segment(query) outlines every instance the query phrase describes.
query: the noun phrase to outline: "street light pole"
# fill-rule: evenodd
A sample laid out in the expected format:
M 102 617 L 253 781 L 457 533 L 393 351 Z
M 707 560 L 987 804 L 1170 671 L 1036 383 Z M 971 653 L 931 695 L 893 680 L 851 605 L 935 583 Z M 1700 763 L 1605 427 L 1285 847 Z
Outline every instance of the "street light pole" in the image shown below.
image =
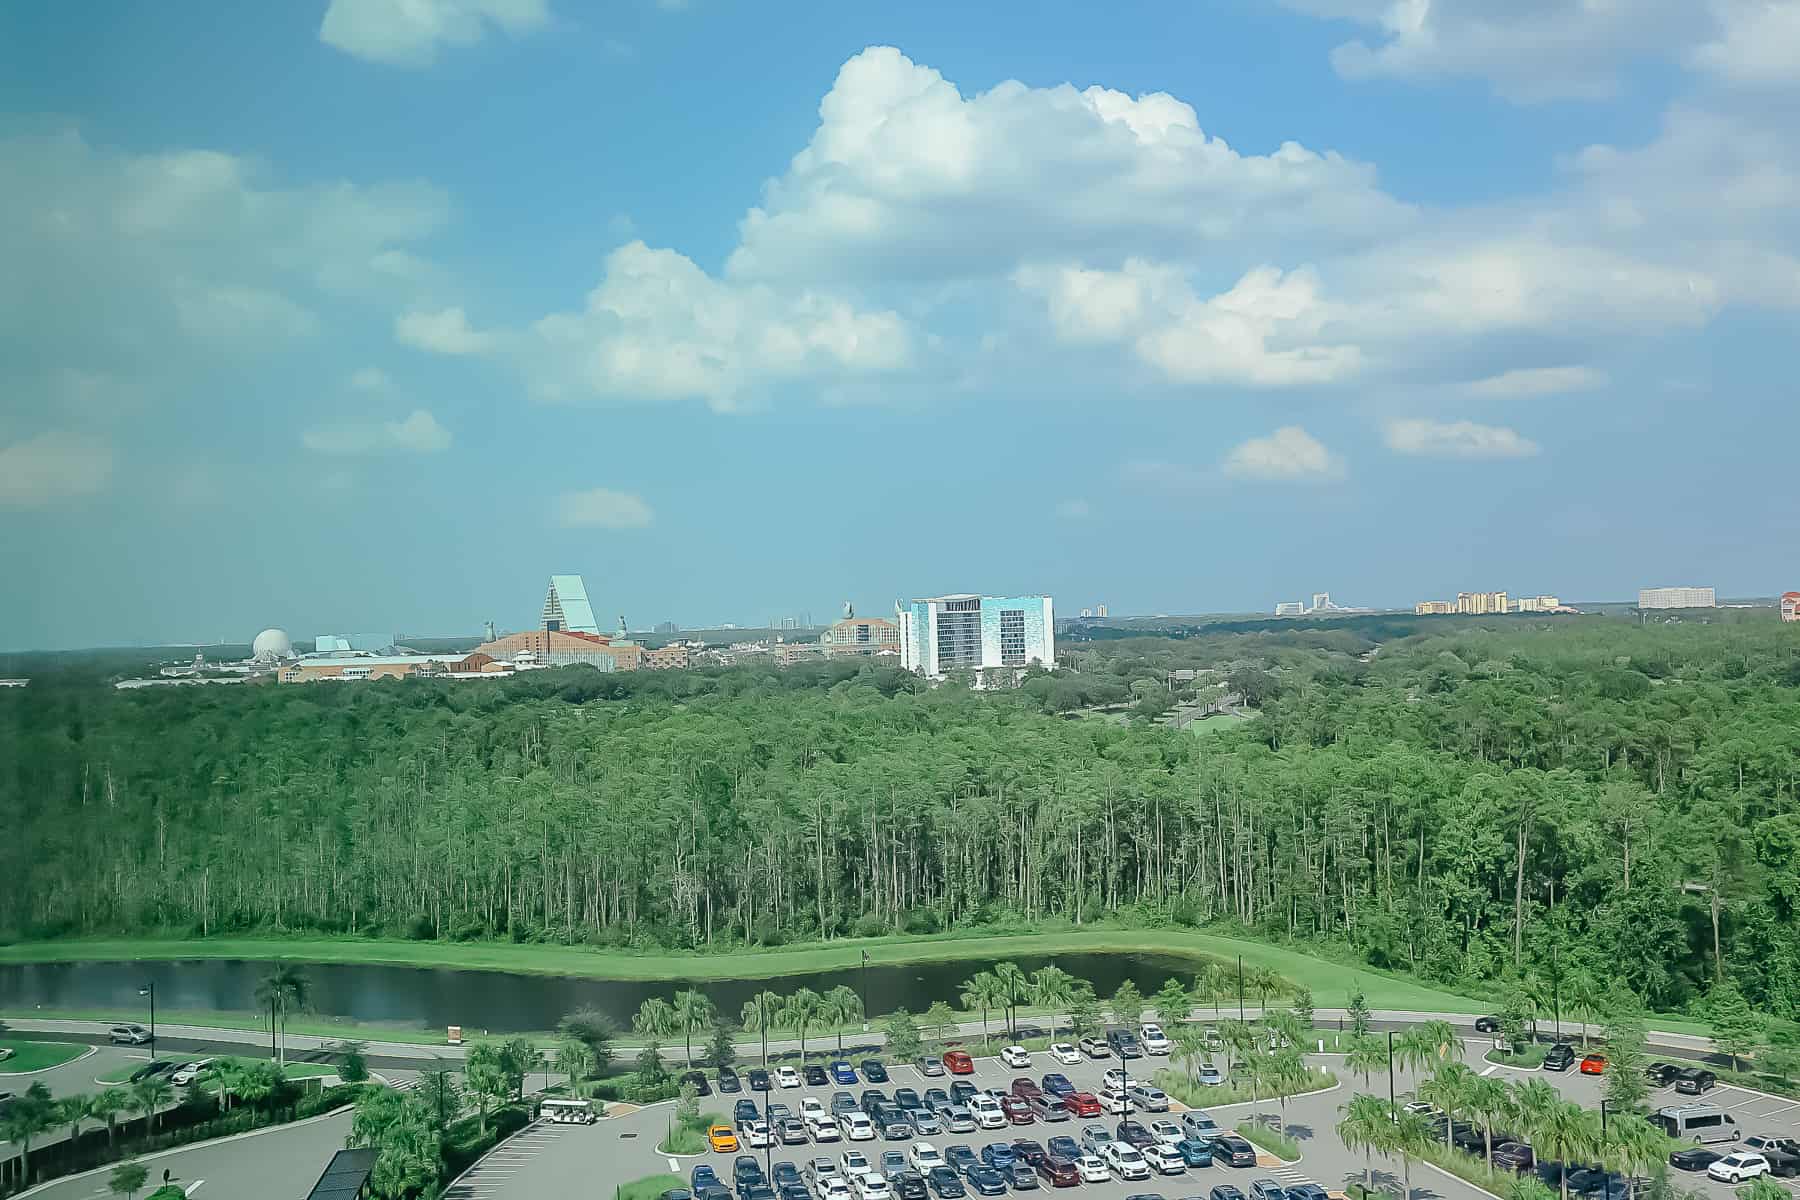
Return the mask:
M 863 1010 L 863 1028 L 866 1033 L 870 1029 L 870 1024 L 868 1004 L 867 974 L 869 963 L 869 953 L 864 949 L 861 953 L 861 1003 Z
M 1390 1117 L 1397 1117 L 1394 1062 L 1394 1033 L 1391 1029 L 1387 1034 L 1388 1044 L 1388 1070 L 1390 1085 Z
M 155 1055 L 156 1041 L 155 988 L 154 981 L 151 981 L 139 989 L 139 995 L 149 997 L 150 1030 L 150 1052 L 153 1059 Z
M 1239 1002 L 1240 1010 L 1240 1021 L 1245 1021 L 1245 994 L 1243 960 L 1240 954 L 1238 961 Z
M 1612 1100 L 1603 1098 L 1600 1104 L 1600 1112 L 1602 1128 L 1602 1140 L 1604 1141 L 1607 1135 L 1607 1118 L 1609 1109 L 1612 1104 Z

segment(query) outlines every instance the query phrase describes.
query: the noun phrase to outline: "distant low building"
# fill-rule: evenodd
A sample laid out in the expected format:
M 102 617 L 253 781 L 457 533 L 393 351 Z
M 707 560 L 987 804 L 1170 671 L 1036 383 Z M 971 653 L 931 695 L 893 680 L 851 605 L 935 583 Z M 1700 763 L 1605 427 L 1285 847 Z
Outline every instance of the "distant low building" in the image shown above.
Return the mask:
M 1715 588 L 1709 587 L 1678 586 L 1640 589 L 1638 607 L 1644 609 L 1716 608 Z
M 1785 622 L 1800 622 L 1800 592 L 1788 591 L 1781 596 L 1779 602 L 1779 611 L 1781 620 Z M 0 681 L 2 685 L 8 681 Z
M 509 634 L 476 647 L 476 652 L 500 661 L 510 661 L 522 651 L 534 654 L 536 663 L 549 666 L 589 665 L 604 671 L 635 670 L 641 666 L 646 652 L 642 646 L 630 642 L 623 643 L 604 635 L 548 630 L 534 630 Z
M 1514 611 L 1524 613 L 1539 613 L 1560 611 L 1563 607 L 1558 597 L 1550 595 L 1518 597 L 1514 603 Z
M 288 664 L 280 668 L 279 677 L 281 683 L 299 683 L 328 680 L 351 681 L 382 679 L 400 679 L 418 676 L 474 675 L 482 673 L 482 668 L 495 661 L 495 657 L 478 651 L 460 655 L 377 655 L 371 654 L 311 655 Z
M 1422 601 L 1415 604 L 1415 615 L 1445 615 L 1455 613 L 1457 610 L 1455 602 L 1443 601 Z
M 657 670 L 666 669 L 688 669 L 691 665 L 692 657 L 689 649 L 685 644 L 677 643 L 646 651 L 643 657 L 643 666 L 647 669 Z
M 815 642 L 783 642 L 774 646 L 772 652 L 778 665 L 785 667 L 790 666 L 797 662 L 823 658 L 827 652 L 827 647 Z
M 849 615 L 827 627 L 818 641 L 825 654 L 833 656 L 847 654 L 874 655 L 884 650 L 898 653 L 900 638 L 899 628 L 894 622 L 878 618 L 859 617 Z
M 1301 616 L 1306 615 L 1307 610 L 1305 602 L 1278 602 L 1275 608 L 1274 615 L 1280 617 Z

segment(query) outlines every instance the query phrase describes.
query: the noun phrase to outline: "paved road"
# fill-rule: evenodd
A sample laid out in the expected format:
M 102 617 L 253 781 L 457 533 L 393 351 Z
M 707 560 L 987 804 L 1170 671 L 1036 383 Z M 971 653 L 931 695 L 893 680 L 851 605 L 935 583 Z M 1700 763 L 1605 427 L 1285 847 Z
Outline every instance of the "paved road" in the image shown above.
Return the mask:
M 206 1143 L 139 1160 L 149 1169 L 153 1191 L 166 1168 L 195 1200 L 303 1200 L 336 1150 L 343 1148 L 350 1126 L 350 1114 L 344 1113 L 221 1141 Z M 110 1167 L 94 1174 L 63 1180 L 24 1194 L 34 1200 L 99 1200 L 112 1195 L 107 1186 Z

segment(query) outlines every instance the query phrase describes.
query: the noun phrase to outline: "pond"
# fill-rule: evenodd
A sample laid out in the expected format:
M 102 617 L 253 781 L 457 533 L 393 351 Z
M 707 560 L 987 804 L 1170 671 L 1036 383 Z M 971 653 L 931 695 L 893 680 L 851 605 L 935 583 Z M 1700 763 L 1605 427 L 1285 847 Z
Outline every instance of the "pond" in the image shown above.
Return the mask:
M 495 1033 L 550 1030 L 565 1013 L 588 1006 L 607 1012 L 625 1029 L 644 999 L 695 986 L 709 995 L 721 1011 L 735 1017 L 748 997 L 766 988 L 784 994 L 804 985 L 822 993 L 843 983 L 864 994 L 868 1011 L 881 1015 L 903 1006 L 918 1014 L 940 999 L 958 1008 L 961 985 L 976 972 L 992 968 L 998 960 L 975 958 L 802 973 L 776 979 L 625 981 L 453 969 L 343 964 L 300 964 L 311 985 L 311 1015 L 366 1024 L 425 1029 L 456 1025 Z M 95 962 L 0 965 L 0 1010 L 18 1013 L 32 1009 L 133 1011 L 147 1006 L 138 991 L 153 981 L 159 1012 L 254 1012 L 257 983 L 273 969 L 271 963 L 245 960 L 184 960 L 138 963 Z M 1027 973 L 1052 963 L 1089 982 L 1103 998 L 1129 978 L 1148 996 L 1172 976 L 1191 986 L 1196 964 L 1191 959 L 1145 953 L 1087 953 L 1012 958 Z

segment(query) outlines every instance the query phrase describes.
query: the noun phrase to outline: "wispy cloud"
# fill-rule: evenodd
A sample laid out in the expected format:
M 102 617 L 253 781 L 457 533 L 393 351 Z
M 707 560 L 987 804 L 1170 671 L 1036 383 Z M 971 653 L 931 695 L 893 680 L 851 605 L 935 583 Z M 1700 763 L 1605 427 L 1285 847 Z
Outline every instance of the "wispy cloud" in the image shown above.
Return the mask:
M 566 527 L 594 527 L 618 530 L 642 528 L 652 524 L 655 515 L 649 505 L 637 494 L 604 488 L 566 492 L 557 499 L 556 512 L 559 522 Z
M 1495 459 L 1528 457 L 1539 454 L 1541 447 L 1510 428 L 1466 421 L 1444 422 L 1428 419 L 1401 419 L 1388 422 L 1384 430 L 1384 439 L 1388 447 L 1397 453 L 1416 456 L 1471 459 Z

